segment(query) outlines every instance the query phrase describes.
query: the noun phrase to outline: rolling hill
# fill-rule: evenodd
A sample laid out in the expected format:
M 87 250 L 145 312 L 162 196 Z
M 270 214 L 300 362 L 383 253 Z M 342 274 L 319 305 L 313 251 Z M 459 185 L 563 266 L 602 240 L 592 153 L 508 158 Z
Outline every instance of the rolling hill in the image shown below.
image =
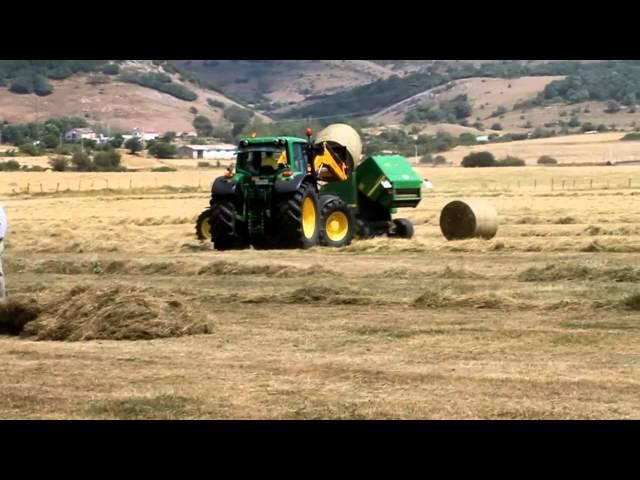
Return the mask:
M 121 80 L 122 76 L 100 75 L 94 72 L 77 72 L 61 80 L 49 79 L 53 92 L 47 95 L 17 94 L 6 88 L 0 88 L 0 120 L 15 123 L 42 121 L 51 117 L 80 116 L 92 123 L 98 123 L 125 130 L 136 128 L 160 131 L 193 131 L 192 123 L 196 114 L 204 114 L 215 124 L 222 121 L 223 109 L 232 105 L 242 106 L 235 101 L 214 90 L 208 89 L 182 78 L 179 73 L 168 71 L 151 61 L 125 61 L 120 64 L 120 72 L 133 72 L 137 75 L 152 75 L 165 76 L 171 80 L 164 84 L 179 85 L 198 96 L 195 100 L 189 101 L 151 87 Z M 262 120 L 268 122 L 268 117 L 258 114 Z

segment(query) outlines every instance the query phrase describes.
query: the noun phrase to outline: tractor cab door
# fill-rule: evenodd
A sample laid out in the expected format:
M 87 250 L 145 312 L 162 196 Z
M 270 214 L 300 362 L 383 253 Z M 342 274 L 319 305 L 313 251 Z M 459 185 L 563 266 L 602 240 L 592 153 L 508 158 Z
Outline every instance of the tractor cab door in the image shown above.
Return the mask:
M 292 168 L 296 171 L 301 172 L 307 172 L 307 158 L 305 154 L 304 145 L 306 144 L 300 143 L 294 143 L 292 146 L 292 153 L 293 157 L 290 164 Z

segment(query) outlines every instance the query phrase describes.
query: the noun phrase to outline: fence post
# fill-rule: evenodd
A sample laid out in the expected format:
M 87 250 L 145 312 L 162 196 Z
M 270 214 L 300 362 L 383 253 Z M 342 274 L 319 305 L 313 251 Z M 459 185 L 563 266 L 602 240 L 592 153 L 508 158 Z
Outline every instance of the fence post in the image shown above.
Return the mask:
M 573 187 L 571 188 L 575 190 L 576 181 L 574 178 L 573 183 Z
M 534 191 L 536 190 L 537 186 L 537 181 L 538 180 L 534 179 Z
M 562 180 L 562 190 L 564 190 L 565 186 L 565 180 Z
M 551 183 L 551 191 L 555 190 L 554 189 L 554 178 L 552 178 Z
M 56 194 L 59 190 L 59 181 L 56 186 Z
M 40 192 L 43 193 L 43 186 L 41 182 L 40 185 Z
M 593 180 L 591 177 L 590 182 L 590 189 L 593 189 Z
M 628 181 L 628 187 L 631 188 L 631 178 L 629 178 Z

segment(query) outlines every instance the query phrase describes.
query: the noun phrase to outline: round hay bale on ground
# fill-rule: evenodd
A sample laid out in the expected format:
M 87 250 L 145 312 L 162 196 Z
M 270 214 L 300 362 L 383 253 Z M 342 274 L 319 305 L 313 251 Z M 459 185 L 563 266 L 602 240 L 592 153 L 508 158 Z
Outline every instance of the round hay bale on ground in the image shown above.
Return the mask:
M 458 240 L 476 238 L 491 239 L 496 235 L 498 228 L 498 218 L 497 213 L 494 207 L 486 201 L 478 199 L 470 200 L 456 200 L 449 203 L 445 206 L 441 212 L 440 219 L 440 225 L 443 235 L 449 240 Z
M 25 325 L 22 336 L 34 336 L 38 340 L 78 341 L 99 339 L 108 340 L 142 340 L 210 333 L 211 329 L 207 321 L 193 319 L 187 306 L 171 293 L 147 288 L 140 288 L 127 285 L 110 284 L 100 287 L 78 286 L 61 295 L 57 295 L 47 301 L 41 302 L 42 313 L 37 319 Z

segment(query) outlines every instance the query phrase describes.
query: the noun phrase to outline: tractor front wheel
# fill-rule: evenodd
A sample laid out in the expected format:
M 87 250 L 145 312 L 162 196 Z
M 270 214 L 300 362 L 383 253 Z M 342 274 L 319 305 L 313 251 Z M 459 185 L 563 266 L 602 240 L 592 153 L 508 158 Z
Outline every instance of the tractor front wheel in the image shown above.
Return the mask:
M 195 227 L 196 233 L 198 240 L 211 240 L 211 226 L 210 221 L 211 209 L 207 208 L 198 216 Z

